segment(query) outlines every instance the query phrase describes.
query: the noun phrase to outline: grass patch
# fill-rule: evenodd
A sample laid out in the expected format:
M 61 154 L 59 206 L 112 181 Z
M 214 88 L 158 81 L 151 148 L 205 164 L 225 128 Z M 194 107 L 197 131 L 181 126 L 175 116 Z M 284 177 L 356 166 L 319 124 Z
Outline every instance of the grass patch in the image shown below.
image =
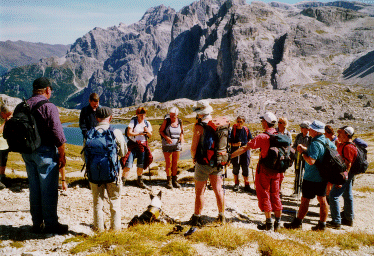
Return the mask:
M 24 247 L 24 244 L 22 242 L 18 241 L 13 241 L 8 245 L 11 247 L 16 248 L 20 248 Z
M 354 188 L 354 190 L 361 192 L 366 193 L 374 192 L 374 188 L 372 187 L 367 186 L 363 186 L 363 187 Z
M 184 256 L 190 256 L 197 255 L 197 253 L 196 251 L 191 245 L 188 241 L 180 239 L 181 240 L 176 240 L 171 242 L 167 244 L 161 248 L 160 253 L 163 255 Z
M 287 230 L 283 229 L 281 232 L 299 239 L 308 244 L 311 245 L 318 243 L 325 247 L 338 247 L 342 250 L 355 250 L 355 251 L 359 250 L 360 246 L 374 246 L 374 234 L 368 234 L 360 231 L 354 232 L 346 232 L 337 234 L 329 231 L 321 232 L 309 231 Z

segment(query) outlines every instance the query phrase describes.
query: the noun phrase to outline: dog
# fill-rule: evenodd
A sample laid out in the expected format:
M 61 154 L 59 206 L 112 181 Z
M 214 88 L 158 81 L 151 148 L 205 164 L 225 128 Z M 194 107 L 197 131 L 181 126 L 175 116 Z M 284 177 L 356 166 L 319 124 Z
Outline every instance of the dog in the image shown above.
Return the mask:
M 129 223 L 127 227 L 131 227 L 138 224 L 147 224 L 155 222 L 169 223 L 174 224 L 175 220 L 164 213 L 161 208 L 162 204 L 161 200 L 162 192 L 161 190 L 155 197 L 153 194 L 150 194 L 151 202 L 146 211 L 141 214 L 140 216 L 136 215 L 133 218 Z

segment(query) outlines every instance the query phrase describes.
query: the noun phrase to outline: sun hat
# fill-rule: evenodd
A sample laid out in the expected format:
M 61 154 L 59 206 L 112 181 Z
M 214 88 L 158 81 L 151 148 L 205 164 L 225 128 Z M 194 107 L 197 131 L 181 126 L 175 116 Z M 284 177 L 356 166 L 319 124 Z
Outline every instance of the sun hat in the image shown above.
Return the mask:
M 264 119 L 267 123 L 274 124 L 276 123 L 277 119 L 275 115 L 271 112 L 266 112 L 262 117 L 261 115 L 260 119 Z
M 312 124 L 311 124 L 309 128 L 315 131 L 320 133 L 324 133 L 325 132 L 324 127 L 325 129 L 325 124 L 323 122 L 316 120 L 314 120 Z
M 213 112 L 213 108 L 210 106 L 208 101 L 204 100 L 201 100 L 197 102 L 195 108 L 194 106 L 193 111 L 200 115 L 207 115 L 212 113 Z
M 177 115 L 179 114 L 179 109 L 177 107 L 173 107 L 170 109 L 170 113 L 173 113 Z
M 97 108 L 96 113 L 96 117 L 99 118 L 103 119 L 108 117 L 112 115 L 112 111 L 111 108 L 103 106 L 104 107 L 101 107 Z
M 303 121 L 302 122 L 300 125 L 301 128 L 307 128 L 307 130 L 310 126 L 310 122 L 305 120 Z

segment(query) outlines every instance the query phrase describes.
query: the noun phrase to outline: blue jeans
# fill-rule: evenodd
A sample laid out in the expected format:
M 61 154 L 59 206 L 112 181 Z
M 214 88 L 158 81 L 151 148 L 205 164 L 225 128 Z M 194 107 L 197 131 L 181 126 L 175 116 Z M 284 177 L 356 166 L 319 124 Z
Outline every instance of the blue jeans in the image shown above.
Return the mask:
M 133 164 L 135 158 L 137 158 L 137 167 L 139 168 L 143 168 L 144 164 L 145 155 L 145 151 L 143 152 L 141 152 L 138 148 L 134 148 L 129 155 L 129 156 L 125 164 L 125 167 L 132 168 Z
M 340 196 L 343 196 L 344 202 L 344 218 L 350 221 L 352 221 L 354 217 L 353 202 L 353 198 L 352 189 L 353 179 L 354 175 L 349 175 L 348 178 L 347 182 L 345 182 L 341 188 L 336 188 L 334 184 L 329 195 L 330 206 L 331 216 L 332 220 L 336 223 L 341 224 L 340 204 L 339 203 Z
M 45 146 L 41 146 L 31 154 L 21 154 L 25 162 L 29 182 L 30 204 L 30 209 L 33 225 L 38 226 L 44 222 L 46 227 L 53 226 L 58 224 L 57 208 L 58 198 L 58 180 L 59 176 L 58 163 L 58 155 L 55 147 Z

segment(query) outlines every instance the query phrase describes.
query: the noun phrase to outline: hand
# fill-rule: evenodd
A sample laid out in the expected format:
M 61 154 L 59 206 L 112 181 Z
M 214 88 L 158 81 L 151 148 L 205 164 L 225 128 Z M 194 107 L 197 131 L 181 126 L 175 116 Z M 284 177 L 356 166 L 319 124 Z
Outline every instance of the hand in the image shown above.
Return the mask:
M 171 138 L 167 136 L 166 137 L 165 139 L 168 144 L 172 144 L 173 142 Z
M 343 186 L 341 185 L 335 185 L 336 188 L 339 189 Z
M 149 131 L 148 127 L 145 126 L 144 129 L 144 133 L 148 133 Z

